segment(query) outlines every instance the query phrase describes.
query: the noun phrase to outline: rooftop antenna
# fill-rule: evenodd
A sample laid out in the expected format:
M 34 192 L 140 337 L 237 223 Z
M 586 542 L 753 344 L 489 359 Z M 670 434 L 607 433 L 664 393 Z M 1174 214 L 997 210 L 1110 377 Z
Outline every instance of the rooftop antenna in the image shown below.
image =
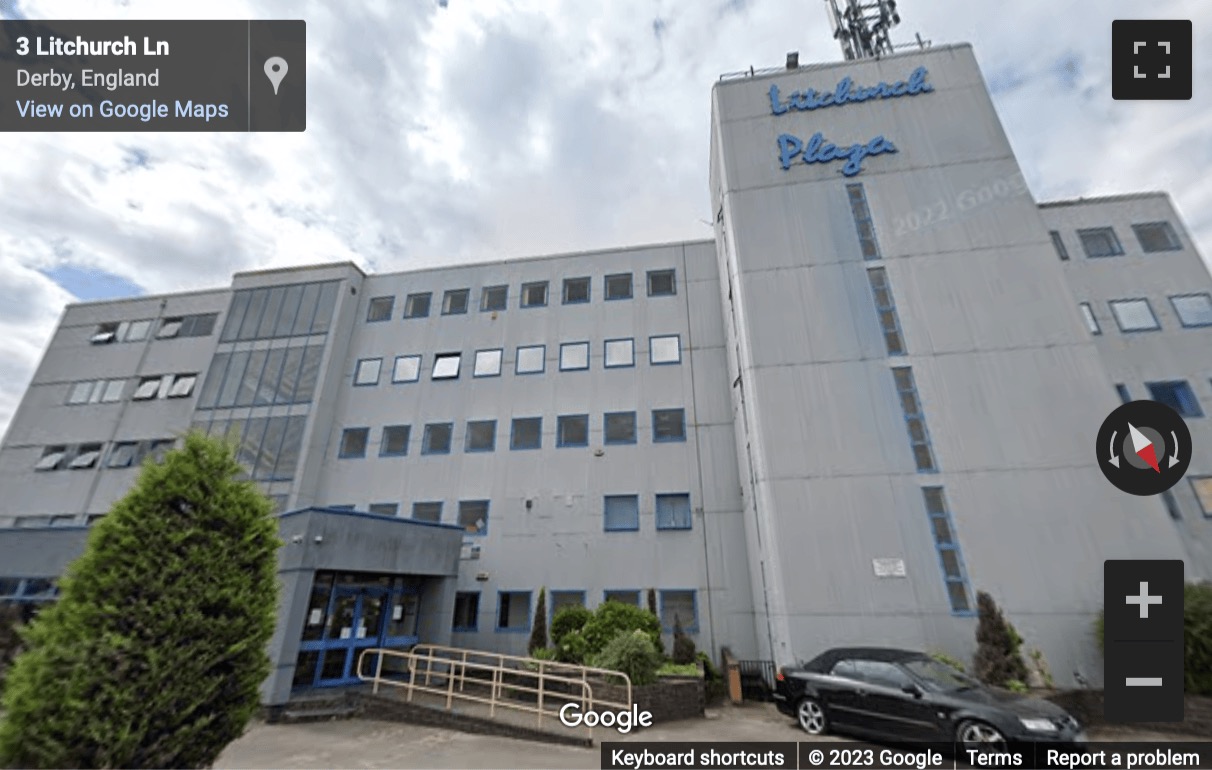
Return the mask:
M 830 8 L 834 32 L 834 38 L 840 42 L 846 60 L 877 58 L 891 54 L 898 48 L 903 48 L 908 46 L 893 46 L 890 37 L 890 30 L 900 23 L 896 0 L 876 0 L 869 2 L 858 0 L 826 0 Z M 917 34 L 916 45 L 923 49 L 929 46 L 929 41 L 924 41 Z

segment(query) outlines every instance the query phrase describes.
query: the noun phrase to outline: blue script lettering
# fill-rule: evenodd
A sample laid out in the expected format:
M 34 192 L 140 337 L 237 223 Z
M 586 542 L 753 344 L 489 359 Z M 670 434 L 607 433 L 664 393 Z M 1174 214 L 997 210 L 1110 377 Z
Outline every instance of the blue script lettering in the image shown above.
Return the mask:
M 859 103 L 878 98 L 883 99 L 933 92 L 934 87 L 927 82 L 928 70 L 924 67 L 919 67 L 912 72 L 907 80 L 897 82 L 893 84 L 882 82 L 875 86 L 867 88 L 855 86 L 853 80 L 848 76 L 842 79 L 832 91 L 821 93 L 813 89 L 791 92 L 784 103 L 777 85 L 772 85 L 769 92 L 772 114 L 777 115 L 784 114 L 791 110 L 802 111 L 809 111 L 824 107 L 844 105 L 848 103 Z
M 821 133 L 817 132 L 808 141 L 807 145 L 795 135 L 781 134 L 777 140 L 781 165 L 784 170 L 790 169 L 793 159 L 798 156 L 805 164 L 822 163 L 838 160 L 846 160 L 839 172 L 850 178 L 862 171 L 862 161 L 869 156 L 898 152 L 893 143 L 882 136 L 877 136 L 865 144 L 854 144 L 848 147 L 840 147 L 826 141 Z

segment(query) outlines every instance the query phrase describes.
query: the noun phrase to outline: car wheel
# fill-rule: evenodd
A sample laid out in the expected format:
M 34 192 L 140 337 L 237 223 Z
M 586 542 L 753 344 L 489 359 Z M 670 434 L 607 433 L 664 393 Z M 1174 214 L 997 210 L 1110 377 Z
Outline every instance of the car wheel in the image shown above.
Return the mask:
M 826 733 L 828 726 L 828 722 L 822 707 L 818 701 L 812 698 L 806 697 L 801 699 L 797 707 L 797 720 L 801 728 L 806 732 L 812 735 L 820 735 Z
M 965 750 L 990 751 L 1003 751 L 1007 745 L 1005 737 L 997 729 L 986 723 L 973 720 L 963 721 L 958 727 L 956 735 L 958 743 L 962 745 Z

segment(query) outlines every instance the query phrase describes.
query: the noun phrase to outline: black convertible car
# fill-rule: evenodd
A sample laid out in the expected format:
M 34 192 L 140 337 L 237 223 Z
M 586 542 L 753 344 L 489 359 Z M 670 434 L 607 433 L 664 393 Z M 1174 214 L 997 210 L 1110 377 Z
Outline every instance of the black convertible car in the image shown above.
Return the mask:
M 1084 744 L 1085 738 L 1078 722 L 1061 708 L 1050 702 L 1006 691 L 990 688 L 923 653 L 883 648 L 843 648 L 830 650 L 801 666 L 783 668 L 777 673 L 774 699 L 780 711 L 796 718 L 800 726 L 811 735 L 833 730 L 895 741 L 931 741 L 991 749 L 1020 741 Z

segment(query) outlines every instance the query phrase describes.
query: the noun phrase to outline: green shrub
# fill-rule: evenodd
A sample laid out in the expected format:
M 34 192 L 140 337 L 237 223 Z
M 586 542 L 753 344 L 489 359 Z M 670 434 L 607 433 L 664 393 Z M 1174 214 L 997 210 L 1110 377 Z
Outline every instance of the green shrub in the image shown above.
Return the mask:
M 595 611 L 592 618 L 586 623 L 582 632 L 591 655 L 596 655 L 605 649 L 606 645 L 621 633 L 639 630 L 648 635 L 659 655 L 662 648 L 660 622 L 656 615 L 640 608 L 619 602 L 603 602 Z
M 703 666 L 706 700 L 710 703 L 714 703 L 727 695 L 727 685 L 720 671 L 714 664 L 709 655 L 704 651 L 699 651 L 696 656 L 696 661 Z
M 555 648 L 556 658 L 560 662 L 583 665 L 590 654 L 589 644 L 581 631 L 573 631 L 565 633 Z
M 679 618 L 676 614 L 673 633 L 673 640 L 672 661 L 676 664 L 684 665 L 694 663 L 696 654 L 696 647 L 694 642 L 684 631 Z
M 1023 681 L 1015 679 L 1007 680 L 1004 686 L 1009 691 L 1017 693 L 1024 693 L 1028 692 L 1028 686 Z
M 528 643 L 528 651 L 532 653 L 537 650 L 547 648 L 547 617 L 545 588 L 541 588 L 536 606 L 534 618 Z
M 1094 622 L 1094 632 L 1097 645 L 1100 653 L 1105 653 L 1105 610 L 1100 610 Z
M 953 668 L 962 673 L 966 673 L 966 668 L 962 662 L 941 651 L 936 651 L 929 654 L 933 659 L 938 662 Z
M 1041 649 L 1032 649 L 1029 653 L 1029 657 L 1043 687 L 1050 689 L 1055 689 L 1055 682 L 1043 653 Z
M 601 651 L 593 657 L 593 665 L 600 668 L 621 672 L 627 675 L 634 686 L 640 686 L 654 683 L 657 678 L 657 672 L 662 663 L 661 657 L 648 634 L 639 629 L 631 631 L 624 631 L 619 633 L 605 645 Z
M 259 705 L 259 688 L 272 668 L 265 648 L 274 630 L 278 589 L 276 552 L 280 545 L 271 501 L 250 482 L 237 480 L 242 470 L 229 446 L 195 433 L 160 463 L 145 463 L 133 488 L 90 532 L 85 551 L 60 580 L 60 599 L 39 612 L 23 633 L 26 647 L 9 670 L 0 725 L 0 766 L 49 768 L 62 767 L 195 768 L 211 766 L 226 745 L 241 735 Z
M 977 649 L 974 665 L 974 673 L 984 683 L 996 686 L 1005 686 L 1011 681 L 1025 682 L 1028 673 L 1020 651 L 1022 640 L 1015 629 L 1006 620 L 990 595 L 983 591 L 977 593 L 978 615 L 978 624 L 976 632 Z
M 580 632 L 589 620 L 593 617 L 593 613 L 585 607 L 578 605 L 569 605 L 559 609 L 554 615 L 551 626 L 551 642 L 558 647 L 567 634 L 574 631 Z
M 699 671 L 697 662 L 693 662 L 686 664 L 678 664 L 670 661 L 662 664 L 658 670 L 658 676 L 693 676 L 697 677 Z
M 8 604 L 0 604 L 0 686 L 3 685 L 6 671 L 21 650 L 20 628 L 22 623 L 22 613 L 20 607 L 13 603 Z
M 530 651 L 530 657 L 535 660 L 546 661 L 553 661 L 557 659 L 557 650 L 553 648 L 540 648 Z

